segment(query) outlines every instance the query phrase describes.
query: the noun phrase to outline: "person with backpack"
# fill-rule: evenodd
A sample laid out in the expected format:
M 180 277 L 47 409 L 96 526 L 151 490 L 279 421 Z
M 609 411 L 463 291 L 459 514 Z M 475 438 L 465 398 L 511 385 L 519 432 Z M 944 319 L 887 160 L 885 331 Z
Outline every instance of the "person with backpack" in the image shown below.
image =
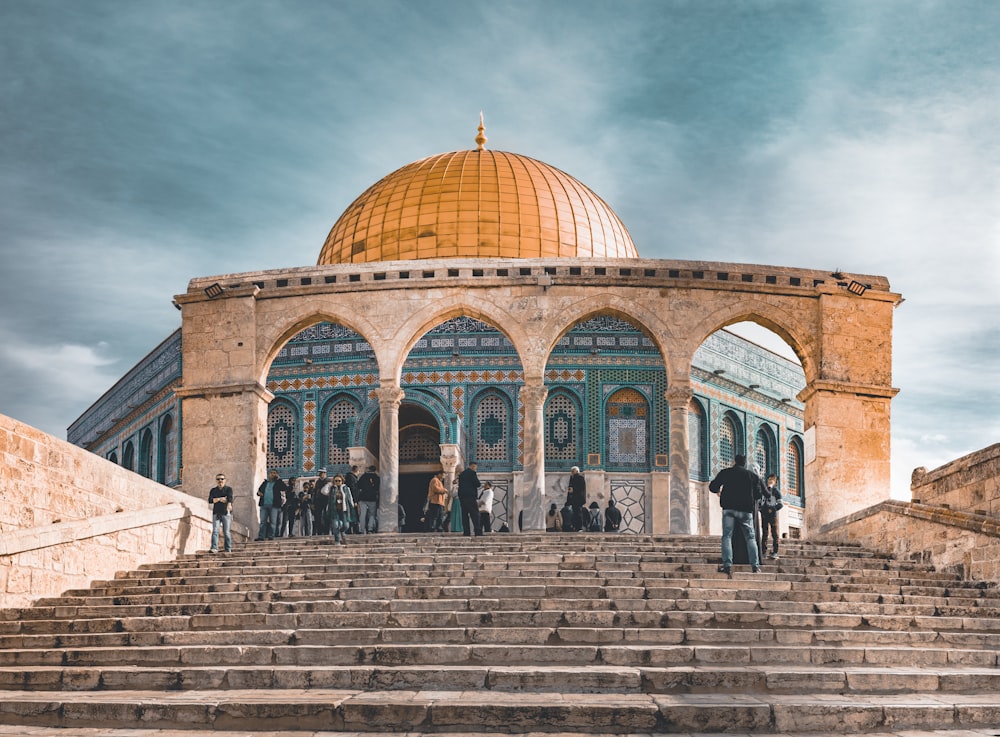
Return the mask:
M 561 521 L 561 527 L 562 531 L 572 532 L 576 529 L 574 525 L 575 521 L 575 516 L 568 499 L 560 511 Z
M 589 511 L 587 518 L 587 532 L 599 532 L 603 531 L 604 525 L 604 519 L 598 503 L 595 501 L 590 504 Z
M 778 560 L 778 512 L 783 506 L 781 493 L 777 486 L 777 477 L 774 473 L 767 476 L 763 497 L 760 502 L 761 538 L 760 551 L 766 550 L 768 541 L 769 531 L 772 539 L 772 550 L 766 557 L 774 560 Z
M 562 516 L 555 502 L 552 502 L 546 516 L 546 532 L 558 532 L 562 531 Z

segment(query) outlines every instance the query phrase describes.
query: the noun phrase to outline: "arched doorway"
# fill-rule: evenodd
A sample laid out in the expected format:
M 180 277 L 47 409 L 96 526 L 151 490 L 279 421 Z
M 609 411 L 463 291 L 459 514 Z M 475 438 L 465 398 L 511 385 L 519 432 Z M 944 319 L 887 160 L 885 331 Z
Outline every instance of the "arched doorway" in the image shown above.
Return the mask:
M 425 530 L 422 521 L 429 483 L 432 476 L 441 469 L 440 429 L 432 413 L 424 407 L 404 400 L 399 410 L 399 492 L 398 501 L 405 513 L 405 520 L 401 532 L 419 532 Z

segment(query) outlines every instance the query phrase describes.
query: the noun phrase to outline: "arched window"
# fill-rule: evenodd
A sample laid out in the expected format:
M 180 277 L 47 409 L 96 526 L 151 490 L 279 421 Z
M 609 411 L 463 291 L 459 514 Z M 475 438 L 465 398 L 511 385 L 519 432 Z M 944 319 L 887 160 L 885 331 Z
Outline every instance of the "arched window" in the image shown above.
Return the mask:
M 115 464 L 118 464 L 118 457 L 117 452 L 113 451 L 108 454 L 107 459 L 111 462 Z
M 283 402 L 272 402 L 269 408 L 267 423 L 268 436 L 267 457 L 267 465 L 269 469 L 294 469 L 296 464 L 296 413 L 291 406 Z
M 577 402 L 566 391 L 556 391 L 546 401 L 544 416 L 545 458 L 547 463 L 551 462 L 556 467 L 568 467 L 580 463 L 579 422 L 578 424 L 579 410 Z
M 754 448 L 754 459 L 755 471 L 763 478 L 772 473 L 776 474 L 776 464 L 775 443 L 774 436 L 770 428 L 766 426 L 761 426 L 756 433 Z
M 803 484 L 802 449 L 798 438 L 793 438 L 788 444 L 786 450 L 786 477 L 782 489 L 783 493 L 790 494 L 801 497 L 803 490 Z
M 177 458 L 177 445 L 175 428 L 172 416 L 168 414 L 162 419 L 160 428 L 157 459 L 157 481 L 162 484 L 168 484 L 176 480 Z
M 643 394 L 633 388 L 623 388 L 615 392 L 608 398 L 606 406 L 607 450 L 607 466 L 619 469 L 636 469 L 649 468 L 649 404 Z
M 143 477 L 152 478 L 153 462 L 153 437 L 151 429 L 147 428 L 142 431 L 140 438 L 139 463 L 138 471 Z
M 332 402 L 328 407 L 326 420 L 327 426 L 327 443 L 326 464 L 332 466 L 348 466 L 350 461 L 349 450 L 351 445 L 358 414 L 358 406 L 354 401 L 348 398 L 341 398 Z
M 705 439 L 707 426 L 705 413 L 700 403 L 692 398 L 688 408 L 689 463 L 689 477 L 698 480 L 705 480 L 708 476 L 707 470 L 706 449 L 707 449 Z
M 731 413 L 727 413 L 721 418 L 719 437 L 719 458 L 721 467 L 725 468 L 733 465 L 736 455 L 742 454 L 741 434 L 739 420 Z
M 476 407 L 475 414 L 475 452 L 471 460 L 480 461 L 506 461 L 510 458 L 508 441 L 510 424 L 510 409 L 507 401 L 500 393 L 488 392 L 483 394 Z
M 135 471 L 135 452 L 133 443 L 130 439 L 124 446 L 122 466 L 131 471 Z

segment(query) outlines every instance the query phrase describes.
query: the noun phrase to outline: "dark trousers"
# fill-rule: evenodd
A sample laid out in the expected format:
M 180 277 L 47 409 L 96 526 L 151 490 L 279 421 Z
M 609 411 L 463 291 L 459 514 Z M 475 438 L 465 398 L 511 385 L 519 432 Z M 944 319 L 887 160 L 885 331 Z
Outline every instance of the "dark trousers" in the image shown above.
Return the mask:
M 426 531 L 431 532 L 436 532 L 441 531 L 444 514 L 444 507 L 441 505 L 430 503 L 426 515 Z
M 476 497 L 459 497 L 461 509 L 463 528 L 463 532 L 465 536 L 470 536 L 473 529 L 475 530 L 475 535 L 479 536 L 483 535 L 481 520 Z
M 492 526 L 491 515 L 489 512 L 481 511 L 480 514 L 480 523 L 481 529 L 485 532 L 492 532 Z
M 763 552 L 767 547 L 769 530 L 772 540 L 772 553 L 778 553 L 778 537 L 777 514 L 761 511 L 760 516 L 762 532 L 761 537 L 761 551 Z

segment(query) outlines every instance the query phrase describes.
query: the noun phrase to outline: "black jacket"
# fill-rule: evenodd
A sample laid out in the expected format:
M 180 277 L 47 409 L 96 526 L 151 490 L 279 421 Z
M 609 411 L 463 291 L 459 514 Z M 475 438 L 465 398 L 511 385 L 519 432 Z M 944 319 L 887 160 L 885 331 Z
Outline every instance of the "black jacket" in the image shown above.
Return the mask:
M 278 478 L 274 483 L 272 506 L 278 507 L 282 507 L 284 503 L 284 495 L 288 490 L 288 486 L 282 479 Z M 269 479 L 265 479 L 258 488 L 258 506 L 262 506 L 264 497 L 263 495 Z
M 759 476 L 745 467 L 733 466 L 722 470 L 709 484 L 709 490 L 714 493 L 720 493 L 720 504 L 723 509 L 745 512 L 754 512 L 758 501 L 763 494 L 764 485 Z

